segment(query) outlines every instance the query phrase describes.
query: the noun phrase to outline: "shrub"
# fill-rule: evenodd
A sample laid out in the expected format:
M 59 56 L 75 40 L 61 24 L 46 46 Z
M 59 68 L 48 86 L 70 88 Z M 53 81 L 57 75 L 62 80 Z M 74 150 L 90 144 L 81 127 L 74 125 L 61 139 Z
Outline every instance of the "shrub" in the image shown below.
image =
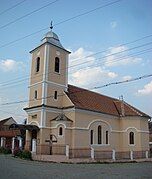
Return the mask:
M 5 148 L 4 147 L 0 147 L 0 153 L 4 153 Z
M 14 157 L 18 157 L 23 159 L 27 159 L 31 160 L 32 159 L 31 152 L 26 150 L 23 151 L 17 148 L 18 149 L 15 149 L 13 153 L 14 155 Z
M 13 152 L 13 155 L 16 157 L 20 157 L 22 153 L 22 152 L 19 148 L 15 148 Z
M 0 147 L 0 153 L 7 154 L 11 154 L 12 153 L 10 148 Z
M 31 161 L 32 157 L 31 152 L 27 150 L 26 150 L 22 151 L 22 152 L 20 157 L 24 159 L 30 159 Z

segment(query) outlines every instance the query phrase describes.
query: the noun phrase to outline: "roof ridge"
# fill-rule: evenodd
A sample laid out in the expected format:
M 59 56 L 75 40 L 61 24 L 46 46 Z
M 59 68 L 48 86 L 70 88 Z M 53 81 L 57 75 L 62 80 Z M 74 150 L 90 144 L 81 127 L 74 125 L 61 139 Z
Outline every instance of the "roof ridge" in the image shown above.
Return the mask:
M 124 101 L 124 105 L 125 104 L 132 110 L 138 114 L 138 115 L 143 116 L 142 112 L 137 109 Z M 139 111 L 139 112 L 138 113 L 138 111 Z

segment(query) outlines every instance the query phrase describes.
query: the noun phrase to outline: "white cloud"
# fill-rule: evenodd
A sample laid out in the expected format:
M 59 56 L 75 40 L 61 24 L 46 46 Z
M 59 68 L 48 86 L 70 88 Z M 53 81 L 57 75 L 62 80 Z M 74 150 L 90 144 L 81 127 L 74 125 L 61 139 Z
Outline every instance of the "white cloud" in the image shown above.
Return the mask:
M 125 46 L 120 46 L 116 47 L 110 47 L 108 53 L 104 55 L 106 56 L 104 65 L 107 67 L 120 66 L 125 65 L 134 64 L 138 63 L 142 61 L 142 59 L 137 57 L 132 57 L 128 54 L 127 49 L 129 49 Z
M 118 22 L 114 21 L 110 23 L 111 28 L 113 28 L 113 29 L 117 27 L 117 23 Z
M 142 95 L 147 95 L 152 94 L 152 80 L 151 82 L 145 85 L 143 89 L 139 89 L 137 93 L 137 94 Z
M 133 78 L 129 75 L 125 76 L 121 79 L 125 80 L 129 80 Z
M 16 61 L 11 59 L 7 59 L 5 60 L 1 60 L 0 63 L 0 68 L 4 71 L 6 72 L 11 71 L 16 71 L 20 69 L 23 69 L 24 67 L 24 63 L 20 61 Z
M 81 69 L 71 75 L 70 82 L 73 84 L 80 86 L 87 87 L 100 85 L 101 83 L 106 81 L 117 77 L 117 74 L 113 72 L 107 71 L 100 68 L 102 67 L 92 67 L 94 68 L 86 67 L 88 68 Z
M 94 62 L 95 58 L 92 56 L 90 56 L 94 53 L 93 52 L 85 50 L 85 49 L 81 47 L 75 51 L 71 51 L 71 53 L 69 59 L 69 66 L 74 66 L 80 63 L 84 63 L 84 65 L 88 65 L 88 63 L 91 64 Z M 79 64 L 78 67 L 79 69 Z

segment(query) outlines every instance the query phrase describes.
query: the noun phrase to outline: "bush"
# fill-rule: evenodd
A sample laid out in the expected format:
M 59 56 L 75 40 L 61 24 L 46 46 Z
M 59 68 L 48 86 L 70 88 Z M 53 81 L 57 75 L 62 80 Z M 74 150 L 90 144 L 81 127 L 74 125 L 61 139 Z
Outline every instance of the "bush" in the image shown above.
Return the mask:
M 32 157 L 31 152 L 26 150 L 22 151 L 22 152 L 20 157 L 24 159 L 30 159 L 31 161 Z
M 7 154 L 11 154 L 12 153 L 10 148 L 0 147 L 0 153 Z
M 15 157 L 18 157 L 23 159 L 27 159 L 31 160 L 32 158 L 31 152 L 26 150 L 22 151 L 19 149 L 15 149 L 13 153 Z
M 19 148 L 15 148 L 13 152 L 13 155 L 16 157 L 20 157 L 22 152 Z

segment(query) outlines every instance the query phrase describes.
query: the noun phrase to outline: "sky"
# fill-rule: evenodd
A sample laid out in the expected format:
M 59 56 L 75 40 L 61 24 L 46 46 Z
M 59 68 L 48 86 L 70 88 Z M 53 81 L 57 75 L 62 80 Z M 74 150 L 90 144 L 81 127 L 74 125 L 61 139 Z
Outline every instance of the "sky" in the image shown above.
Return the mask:
M 72 52 L 69 58 L 69 66 L 76 65 L 69 68 L 69 83 L 81 87 L 94 90 L 95 91 L 118 99 L 122 94 L 125 101 L 140 110 L 152 116 L 152 108 L 151 104 L 152 98 L 152 77 L 128 83 L 113 85 L 95 90 L 93 88 L 113 82 L 136 78 L 145 75 L 152 74 L 152 0 L 93 0 L 76 1 L 66 0 L 25 0 L 0 0 L 0 120 L 12 116 L 18 122 L 22 123 L 27 116 L 23 109 L 27 104 L 26 102 L 9 105 L 5 104 L 16 101 L 28 100 L 28 91 L 31 57 L 29 51 L 39 45 L 41 40 L 45 33 L 49 31 L 50 23 L 52 19 L 54 27 L 53 31 L 58 35 L 61 42 L 64 47 Z

